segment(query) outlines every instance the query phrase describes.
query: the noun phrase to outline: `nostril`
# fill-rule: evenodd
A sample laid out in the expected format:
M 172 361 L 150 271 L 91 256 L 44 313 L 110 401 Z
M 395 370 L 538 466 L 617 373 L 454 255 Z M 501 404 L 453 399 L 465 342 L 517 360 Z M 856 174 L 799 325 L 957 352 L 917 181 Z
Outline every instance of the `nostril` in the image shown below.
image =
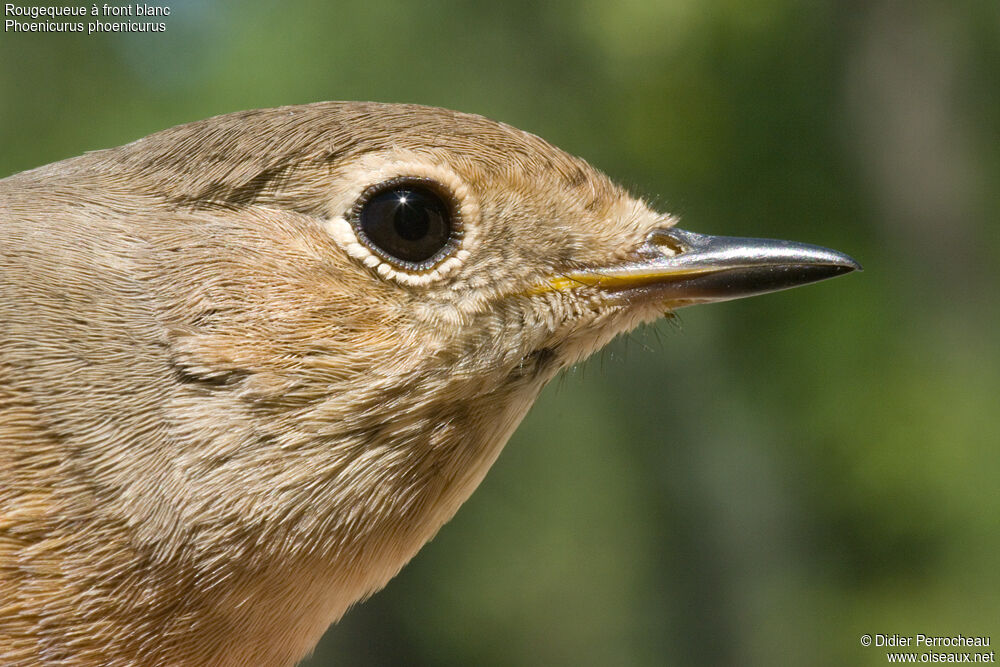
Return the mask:
M 656 230 L 649 235 L 648 242 L 651 246 L 664 255 L 670 257 L 676 256 L 688 251 L 691 248 L 685 244 L 666 230 Z

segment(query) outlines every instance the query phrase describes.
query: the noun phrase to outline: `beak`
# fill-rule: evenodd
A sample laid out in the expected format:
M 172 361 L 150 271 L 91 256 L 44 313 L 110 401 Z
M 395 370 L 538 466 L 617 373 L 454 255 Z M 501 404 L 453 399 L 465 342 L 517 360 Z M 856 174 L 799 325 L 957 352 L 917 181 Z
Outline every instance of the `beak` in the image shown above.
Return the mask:
M 674 228 L 653 230 L 633 260 L 620 265 L 572 273 L 555 279 L 551 284 L 554 289 L 565 289 L 584 284 L 623 297 L 630 302 L 640 299 L 659 302 L 668 307 L 675 307 L 742 298 L 790 288 L 838 276 L 862 268 L 855 260 L 843 253 L 814 245 L 778 240 L 703 235 Z

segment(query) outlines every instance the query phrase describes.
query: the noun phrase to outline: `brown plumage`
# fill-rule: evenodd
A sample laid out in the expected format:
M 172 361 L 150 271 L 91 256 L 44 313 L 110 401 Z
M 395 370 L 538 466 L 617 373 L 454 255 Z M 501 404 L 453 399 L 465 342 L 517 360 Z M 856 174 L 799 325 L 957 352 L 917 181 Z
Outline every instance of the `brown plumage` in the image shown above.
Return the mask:
M 678 264 L 699 254 L 699 237 L 667 229 L 673 224 L 581 161 L 528 134 L 476 116 L 408 105 L 325 103 L 231 114 L 173 128 L 118 148 L 93 153 L 0 179 L 0 663 L 7 665 L 288 665 L 299 660 L 350 605 L 382 587 L 451 516 L 474 489 L 542 387 L 558 370 L 583 358 L 614 336 L 677 306 L 785 287 L 851 270 L 850 260 L 798 245 L 774 262 Z M 401 179 L 428 186 L 452 207 L 451 245 L 419 266 L 397 260 L 360 233 L 358 212 L 371 198 L 371 187 Z

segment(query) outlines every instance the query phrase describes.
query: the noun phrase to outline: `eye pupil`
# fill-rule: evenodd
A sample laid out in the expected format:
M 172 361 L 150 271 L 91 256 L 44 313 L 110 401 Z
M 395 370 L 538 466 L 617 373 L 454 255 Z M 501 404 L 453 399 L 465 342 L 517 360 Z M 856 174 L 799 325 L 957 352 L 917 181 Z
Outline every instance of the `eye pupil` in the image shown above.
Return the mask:
M 397 233 L 400 237 L 408 241 L 418 241 L 427 235 L 431 226 L 430 215 L 425 208 L 419 208 L 411 201 L 411 197 L 400 195 L 397 200 L 398 205 L 394 219 L 394 226 Z
M 452 242 L 452 216 L 450 208 L 434 190 L 418 183 L 393 184 L 377 191 L 366 199 L 357 216 L 358 233 L 370 248 L 385 259 L 408 268 L 423 268 L 447 252 Z

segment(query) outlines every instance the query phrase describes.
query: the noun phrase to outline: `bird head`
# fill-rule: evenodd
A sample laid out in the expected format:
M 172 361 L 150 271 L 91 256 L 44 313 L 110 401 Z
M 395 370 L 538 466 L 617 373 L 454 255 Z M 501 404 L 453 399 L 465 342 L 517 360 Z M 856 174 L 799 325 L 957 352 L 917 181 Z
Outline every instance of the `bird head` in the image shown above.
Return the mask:
M 189 288 L 178 325 L 194 336 L 227 328 L 224 315 L 242 312 L 250 319 L 234 319 L 229 345 L 257 345 L 253 320 L 287 328 L 270 343 L 288 343 L 273 359 L 294 367 L 308 357 L 333 361 L 339 377 L 385 375 L 394 387 L 402 376 L 430 368 L 446 371 L 457 385 L 472 380 L 486 393 L 511 385 L 541 385 L 560 369 L 583 359 L 616 335 L 682 306 L 760 294 L 838 275 L 860 267 L 846 255 L 814 246 L 778 241 L 708 236 L 676 229 L 674 216 L 655 211 L 583 161 L 526 132 L 478 116 L 413 105 L 326 103 L 228 115 L 166 131 L 123 148 L 117 156 L 172 207 L 222 218 L 239 211 L 248 231 L 232 237 L 220 232 L 215 242 L 183 246 L 169 277 Z M 236 259 L 226 250 L 253 239 L 262 246 Z M 242 271 L 210 271 L 208 253 L 214 262 L 240 261 Z M 192 328 L 191 311 L 211 312 Z M 207 373 L 221 368 L 206 362 Z

